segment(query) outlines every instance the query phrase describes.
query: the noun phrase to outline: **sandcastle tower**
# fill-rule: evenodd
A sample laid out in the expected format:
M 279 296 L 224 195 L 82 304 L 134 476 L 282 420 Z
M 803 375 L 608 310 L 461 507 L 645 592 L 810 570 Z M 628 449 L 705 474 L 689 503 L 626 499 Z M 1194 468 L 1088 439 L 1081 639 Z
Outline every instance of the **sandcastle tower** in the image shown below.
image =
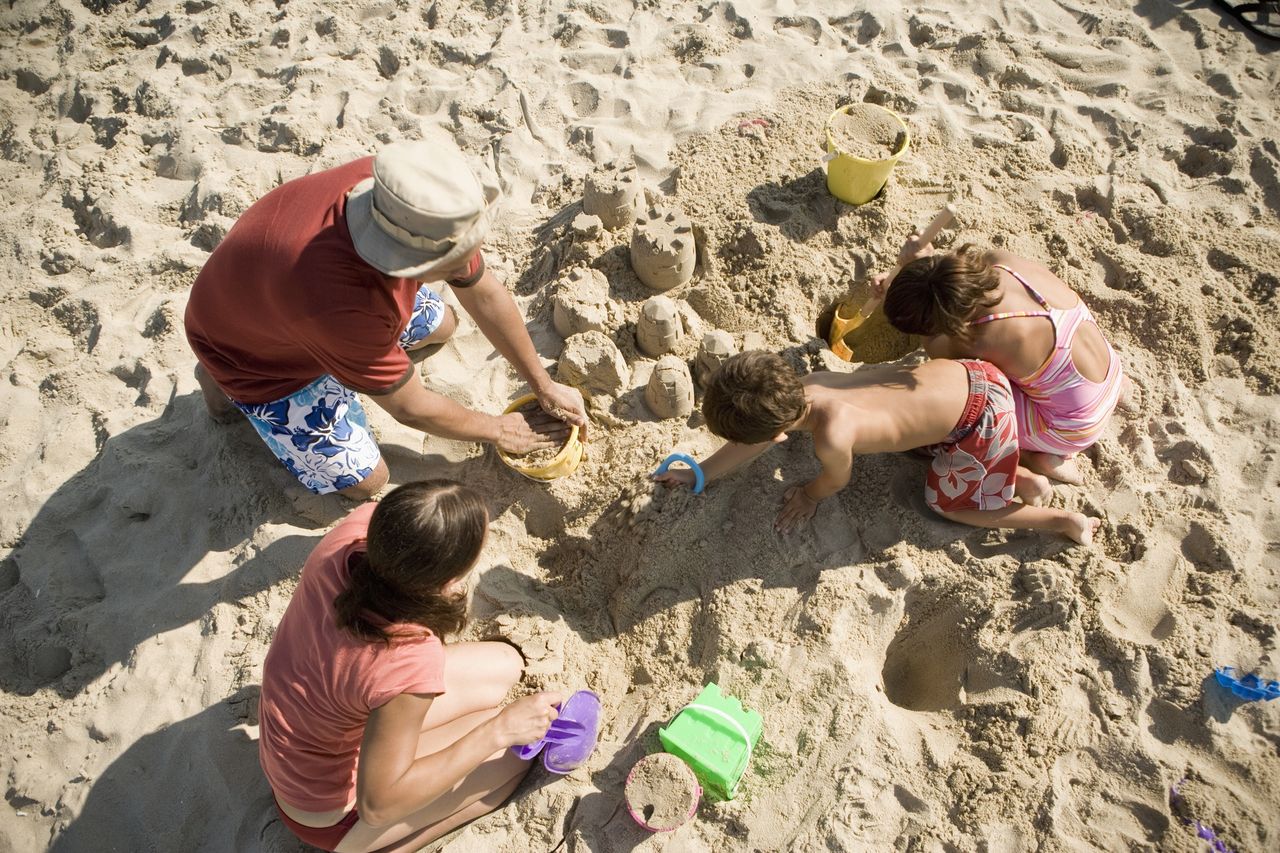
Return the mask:
M 586 214 L 598 216 L 605 228 L 613 230 L 629 226 L 635 221 L 642 204 L 641 186 L 635 164 L 611 161 L 598 168 L 586 177 L 584 189 L 583 209 Z
M 586 389 L 594 393 L 612 396 L 617 396 L 626 386 L 630 377 L 630 369 L 621 353 L 610 337 L 600 331 L 592 330 L 569 337 L 557 363 L 557 373 L 560 381 Z
M 560 281 L 553 297 L 553 324 L 556 332 L 566 339 L 574 335 L 593 330 L 607 333 L 618 320 L 619 309 L 608 297 L 608 283 L 603 273 L 598 270 L 586 268 L 576 268 Z
M 669 354 L 663 356 L 656 365 L 645 388 L 645 399 L 648 406 L 655 415 L 664 418 L 686 417 L 692 413 L 694 405 L 694 388 L 692 378 L 684 361 L 674 355 Z
M 637 275 L 646 286 L 655 291 L 664 292 L 686 283 L 692 279 L 696 261 L 696 248 L 691 222 L 683 213 L 652 206 L 639 219 L 633 232 L 630 248 L 630 261 Z
M 646 355 L 654 358 L 673 351 L 683 335 L 682 322 L 675 302 L 668 297 L 659 295 L 650 298 L 643 305 L 637 324 L 636 338 L 639 349 Z
M 737 353 L 737 349 L 731 334 L 722 330 L 712 330 L 703 335 L 695 361 L 695 374 L 699 385 L 705 386 L 710 377 L 724 362 Z

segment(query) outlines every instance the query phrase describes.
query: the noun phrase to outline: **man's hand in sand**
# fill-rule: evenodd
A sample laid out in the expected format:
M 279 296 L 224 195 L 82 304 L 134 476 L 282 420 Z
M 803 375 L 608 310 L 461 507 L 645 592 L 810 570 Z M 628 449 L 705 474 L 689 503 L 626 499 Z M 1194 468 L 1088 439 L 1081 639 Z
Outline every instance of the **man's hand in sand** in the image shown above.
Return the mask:
M 811 519 L 816 512 L 819 503 L 808 496 L 803 485 L 788 488 L 784 494 L 784 504 L 775 523 L 775 530 L 780 533 L 787 534 L 798 528 L 801 524 Z
M 539 403 L 543 410 L 563 422 L 579 427 L 580 437 L 583 441 L 587 440 L 588 421 L 585 410 L 585 402 L 582 394 L 578 389 L 559 383 L 553 383 L 537 395 Z
M 558 707 L 565 699 L 559 692 L 541 692 L 517 700 L 507 705 L 493 720 L 499 742 L 505 747 L 531 744 L 544 737 L 550 725 L 558 716 Z
M 499 419 L 500 432 L 496 442 L 497 446 L 510 455 L 522 455 L 548 448 L 562 446 L 567 439 L 570 429 L 565 422 L 545 411 L 535 403 L 530 403 L 516 411 L 502 415 Z
M 653 481 L 669 488 L 679 486 L 684 486 L 692 489 L 696 483 L 696 478 L 694 472 L 689 469 L 675 469 L 650 477 Z

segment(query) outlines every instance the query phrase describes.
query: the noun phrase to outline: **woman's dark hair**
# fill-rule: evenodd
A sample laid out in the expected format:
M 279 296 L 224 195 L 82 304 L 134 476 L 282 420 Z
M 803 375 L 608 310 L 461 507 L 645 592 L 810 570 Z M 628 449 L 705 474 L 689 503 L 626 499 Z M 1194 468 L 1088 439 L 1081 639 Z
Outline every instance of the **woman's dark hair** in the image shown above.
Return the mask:
M 445 595 L 443 587 L 466 574 L 480 555 L 487 529 L 487 509 L 477 492 L 452 480 L 438 479 L 403 484 L 383 498 L 370 516 L 366 551 L 354 553 L 349 560 L 350 576 L 348 587 L 334 601 L 338 625 L 362 640 L 387 642 L 416 633 L 390 627 L 398 623 L 411 623 L 425 627 L 441 639 L 460 630 L 466 622 L 467 594 Z
M 987 259 L 984 253 L 972 244 L 965 244 L 954 252 L 918 258 L 905 266 L 890 283 L 884 303 L 885 316 L 893 327 L 904 333 L 925 336 L 947 335 L 967 343 L 972 337 L 970 322 L 977 314 L 998 304 L 999 273 Z

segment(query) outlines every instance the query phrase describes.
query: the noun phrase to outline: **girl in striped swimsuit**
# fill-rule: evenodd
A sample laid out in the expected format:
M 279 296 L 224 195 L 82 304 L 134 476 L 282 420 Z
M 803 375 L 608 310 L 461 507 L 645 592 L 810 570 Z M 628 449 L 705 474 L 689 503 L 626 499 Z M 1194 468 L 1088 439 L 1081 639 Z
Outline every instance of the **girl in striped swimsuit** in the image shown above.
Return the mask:
M 936 254 L 912 238 L 902 251 L 908 261 L 886 290 L 884 308 L 889 322 L 900 331 L 924 336 L 926 352 L 932 357 L 977 358 L 993 363 L 1010 379 L 1014 394 L 1022 464 L 1030 470 L 1062 482 L 1080 484 L 1083 478 L 1072 457 L 1099 440 L 1126 384 L 1120 359 L 1077 294 L 1043 265 L 1005 251 L 982 252 L 969 243 L 949 254 Z

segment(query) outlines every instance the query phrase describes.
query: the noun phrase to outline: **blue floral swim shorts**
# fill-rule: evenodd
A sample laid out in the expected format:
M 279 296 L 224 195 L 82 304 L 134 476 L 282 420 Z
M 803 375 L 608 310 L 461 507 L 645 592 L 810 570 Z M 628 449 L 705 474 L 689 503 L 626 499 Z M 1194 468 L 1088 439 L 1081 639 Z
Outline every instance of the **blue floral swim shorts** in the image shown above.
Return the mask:
M 356 485 L 372 473 L 381 457 L 377 444 L 369 431 L 366 413 L 356 393 L 331 376 L 325 374 L 297 392 L 272 402 L 257 404 L 234 403 L 245 415 L 272 452 L 305 487 L 317 494 L 332 493 Z M 413 348 L 439 327 L 445 315 L 445 307 L 441 297 L 424 285 L 416 294 L 413 312 L 399 340 L 401 348 Z

